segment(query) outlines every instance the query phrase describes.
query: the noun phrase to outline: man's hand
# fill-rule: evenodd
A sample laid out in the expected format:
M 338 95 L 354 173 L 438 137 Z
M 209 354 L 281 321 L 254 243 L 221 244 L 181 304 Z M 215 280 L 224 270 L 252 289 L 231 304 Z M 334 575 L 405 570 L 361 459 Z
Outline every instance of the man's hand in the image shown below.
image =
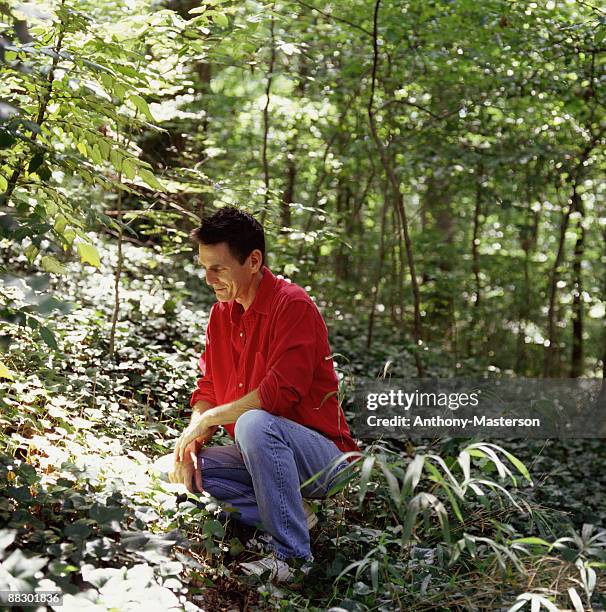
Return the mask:
M 169 481 L 172 483 L 181 483 L 185 485 L 188 490 L 193 493 L 196 492 L 192 484 L 194 481 L 198 491 L 202 493 L 203 487 L 201 472 L 199 468 L 198 454 L 199 446 L 198 442 L 195 440 L 189 444 L 185 450 L 184 461 L 175 462 L 174 469 L 169 475 Z
M 186 459 L 187 454 L 187 450 L 192 443 L 197 442 L 202 445 L 212 437 L 218 428 L 218 426 L 209 426 L 203 412 L 200 416 L 194 418 L 182 433 L 177 442 L 175 448 L 175 466 Z
M 183 432 L 177 442 L 175 449 L 175 463 L 183 461 L 185 450 L 192 441 L 197 439 L 204 443 L 213 435 L 220 424 L 235 423 L 242 414 L 252 409 L 257 409 L 261 407 L 261 402 L 258 391 L 259 390 L 255 389 L 238 400 L 221 405 L 209 408 L 192 416 L 190 424 Z

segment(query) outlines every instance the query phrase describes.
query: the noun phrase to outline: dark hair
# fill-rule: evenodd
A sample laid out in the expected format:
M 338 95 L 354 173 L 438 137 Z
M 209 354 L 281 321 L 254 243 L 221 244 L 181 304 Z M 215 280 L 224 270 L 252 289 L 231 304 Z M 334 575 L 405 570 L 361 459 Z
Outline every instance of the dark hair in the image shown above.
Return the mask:
M 213 215 L 203 218 L 200 227 L 194 229 L 190 234 L 190 238 L 197 243 L 211 245 L 226 242 L 232 255 L 242 264 L 254 249 L 259 249 L 262 254 L 262 266 L 265 262 L 265 242 L 264 231 L 260 223 L 249 214 L 234 207 L 222 207 Z

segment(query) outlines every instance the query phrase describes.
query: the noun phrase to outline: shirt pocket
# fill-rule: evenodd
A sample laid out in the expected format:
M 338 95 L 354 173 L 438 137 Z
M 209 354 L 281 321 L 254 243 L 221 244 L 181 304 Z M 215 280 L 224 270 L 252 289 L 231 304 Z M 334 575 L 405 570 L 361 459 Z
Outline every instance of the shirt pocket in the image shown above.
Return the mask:
M 266 372 L 266 360 L 262 352 L 256 352 L 255 355 L 251 375 L 249 389 L 252 390 L 258 387 L 260 383 L 265 376 Z

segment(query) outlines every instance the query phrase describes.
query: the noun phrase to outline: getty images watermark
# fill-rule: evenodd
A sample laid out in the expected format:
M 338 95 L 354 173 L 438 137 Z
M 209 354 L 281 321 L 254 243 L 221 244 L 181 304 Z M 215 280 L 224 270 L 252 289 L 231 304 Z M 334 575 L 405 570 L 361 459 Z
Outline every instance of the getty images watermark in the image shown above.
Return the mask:
M 600 379 L 439 379 L 377 380 L 360 385 L 354 394 L 355 414 L 355 430 L 357 435 L 370 438 L 389 437 L 399 438 L 443 436 L 474 437 L 478 435 L 490 437 L 563 438 L 606 438 L 606 384 Z

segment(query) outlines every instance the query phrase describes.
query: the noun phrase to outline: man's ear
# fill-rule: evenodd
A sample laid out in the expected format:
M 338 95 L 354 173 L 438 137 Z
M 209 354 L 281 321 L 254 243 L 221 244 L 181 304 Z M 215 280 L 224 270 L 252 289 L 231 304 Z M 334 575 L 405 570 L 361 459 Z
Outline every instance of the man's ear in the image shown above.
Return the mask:
M 249 256 L 253 273 L 257 272 L 262 268 L 263 255 L 259 249 L 256 249 L 251 252 Z

